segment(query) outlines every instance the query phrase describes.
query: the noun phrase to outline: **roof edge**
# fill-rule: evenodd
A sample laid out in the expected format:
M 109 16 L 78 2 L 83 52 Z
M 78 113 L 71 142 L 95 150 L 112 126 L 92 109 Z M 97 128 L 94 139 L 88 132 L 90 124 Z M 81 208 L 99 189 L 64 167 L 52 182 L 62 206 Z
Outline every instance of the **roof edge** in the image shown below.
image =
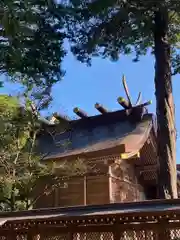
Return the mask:
M 76 211 L 76 212 L 85 211 L 95 211 L 100 210 L 98 211 L 103 211 L 108 209 L 110 211 L 124 209 L 126 208 L 131 209 L 140 205 L 142 207 L 156 206 L 156 207 L 164 205 L 164 206 L 172 204 L 171 205 L 173 206 L 180 205 L 180 199 L 157 199 L 153 200 L 149 200 L 133 202 L 117 203 L 112 203 L 101 205 L 92 205 L 82 206 L 84 205 L 68 207 L 49 208 L 35 209 L 31 210 L 27 210 L 15 212 L 1 212 L 0 215 L 0 220 L 5 218 L 6 217 L 17 217 L 28 216 L 32 216 L 37 215 L 35 216 L 48 215 L 60 213 L 70 213 Z

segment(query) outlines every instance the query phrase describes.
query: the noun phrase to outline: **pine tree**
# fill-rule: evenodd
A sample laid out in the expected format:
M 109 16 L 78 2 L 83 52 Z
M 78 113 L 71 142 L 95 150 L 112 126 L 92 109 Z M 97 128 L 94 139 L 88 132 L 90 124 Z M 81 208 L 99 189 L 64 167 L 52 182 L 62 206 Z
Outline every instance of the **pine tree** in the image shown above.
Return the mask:
M 109 57 L 113 60 L 118 60 L 121 54 L 127 54 L 136 53 L 135 61 L 137 61 L 141 55 L 145 55 L 150 48 L 155 58 L 155 79 L 154 77 L 157 112 L 158 154 L 160 166 L 159 177 L 159 198 L 177 198 L 176 163 L 176 139 L 175 118 L 171 76 L 180 72 L 180 57 L 178 48 L 180 43 L 180 30 L 179 26 L 180 20 L 180 2 L 172 0 L 144 1 L 138 0 L 97 0 L 91 1 L 77 0 L 73 0 L 69 2 L 76 12 L 76 18 L 73 18 L 71 23 L 68 29 L 72 44 L 72 52 L 76 55 L 78 60 L 90 63 L 91 57 L 96 56 Z

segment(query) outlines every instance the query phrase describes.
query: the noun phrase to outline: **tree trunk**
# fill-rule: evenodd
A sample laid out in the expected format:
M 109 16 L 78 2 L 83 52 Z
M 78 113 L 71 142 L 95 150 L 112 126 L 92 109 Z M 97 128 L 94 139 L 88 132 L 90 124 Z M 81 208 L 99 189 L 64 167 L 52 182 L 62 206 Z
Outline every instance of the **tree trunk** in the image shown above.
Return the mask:
M 172 92 L 171 69 L 171 52 L 170 45 L 168 42 L 168 13 L 167 9 L 162 9 L 155 13 L 155 26 L 154 30 L 155 52 L 155 81 L 156 97 L 158 134 L 158 152 L 160 168 L 159 169 L 159 197 L 168 199 L 171 198 L 177 198 L 177 187 L 176 164 L 176 139 L 175 116 L 174 105 Z

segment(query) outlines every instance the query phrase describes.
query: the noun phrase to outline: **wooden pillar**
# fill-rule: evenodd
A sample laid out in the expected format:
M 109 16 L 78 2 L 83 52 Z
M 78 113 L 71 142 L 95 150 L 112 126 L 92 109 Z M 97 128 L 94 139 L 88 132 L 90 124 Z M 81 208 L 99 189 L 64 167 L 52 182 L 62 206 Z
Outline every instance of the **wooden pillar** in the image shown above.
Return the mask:
M 73 240 L 73 232 L 68 232 L 67 236 L 68 234 L 67 239 L 68 240 Z
M 87 176 L 84 176 L 84 204 L 86 207 L 87 203 Z
M 158 233 L 158 240 L 169 240 L 170 238 L 170 233 L 169 229 L 166 228 L 167 224 L 167 221 L 163 220 L 161 221 L 159 221 L 159 226 L 157 231 Z
M 57 187 L 55 187 L 54 192 L 54 207 L 58 207 L 59 203 L 59 198 L 58 200 L 59 194 L 59 188 Z
M 16 236 L 16 232 L 13 231 L 8 231 L 7 238 L 6 238 L 7 240 L 13 240 L 16 239 L 17 236 Z M 1 236 L 1 237 L 3 237 Z M 2 239 L 3 239 L 3 238 Z
M 113 232 L 114 240 L 120 240 L 120 235 L 121 235 L 118 230 Z
M 30 231 L 28 231 L 27 236 L 27 240 L 35 240 L 34 237 L 33 233 Z
M 113 229 L 113 239 L 116 240 L 120 240 L 120 238 L 122 234 L 120 227 L 120 225 L 118 224 L 114 224 Z
M 114 203 L 113 192 L 113 187 L 112 183 L 113 185 L 112 180 L 112 166 L 109 166 L 108 168 L 109 182 L 109 201 L 110 203 Z

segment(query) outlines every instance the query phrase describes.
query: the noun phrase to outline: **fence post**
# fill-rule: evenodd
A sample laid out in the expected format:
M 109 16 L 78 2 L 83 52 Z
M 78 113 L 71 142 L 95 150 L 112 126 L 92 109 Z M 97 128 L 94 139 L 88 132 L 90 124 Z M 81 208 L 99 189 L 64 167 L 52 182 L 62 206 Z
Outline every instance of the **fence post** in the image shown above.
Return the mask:
M 73 232 L 68 232 L 67 236 L 68 234 L 67 239 L 69 240 L 73 240 Z
M 120 235 L 119 231 L 114 231 L 113 234 L 114 239 L 113 237 L 114 240 L 119 240 L 120 239 Z
M 7 237 L 7 240 L 12 240 L 16 239 L 17 236 L 15 232 L 13 231 L 9 231 L 6 237 Z M 3 239 L 3 238 L 2 237 L 2 239 Z M 5 237 L 5 239 L 6 239 L 6 238 Z
M 161 239 L 165 240 L 169 240 L 170 234 L 168 233 L 170 233 L 168 229 L 166 228 L 167 224 L 167 221 L 165 220 L 161 220 L 160 222 L 159 220 L 159 224 L 160 226 L 158 228 L 158 240 L 163 240 Z
M 120 225 L 118 224 L 114 224 L 113 227 L 113 240 L 120 240 L 121 233 L 120 232 Z

